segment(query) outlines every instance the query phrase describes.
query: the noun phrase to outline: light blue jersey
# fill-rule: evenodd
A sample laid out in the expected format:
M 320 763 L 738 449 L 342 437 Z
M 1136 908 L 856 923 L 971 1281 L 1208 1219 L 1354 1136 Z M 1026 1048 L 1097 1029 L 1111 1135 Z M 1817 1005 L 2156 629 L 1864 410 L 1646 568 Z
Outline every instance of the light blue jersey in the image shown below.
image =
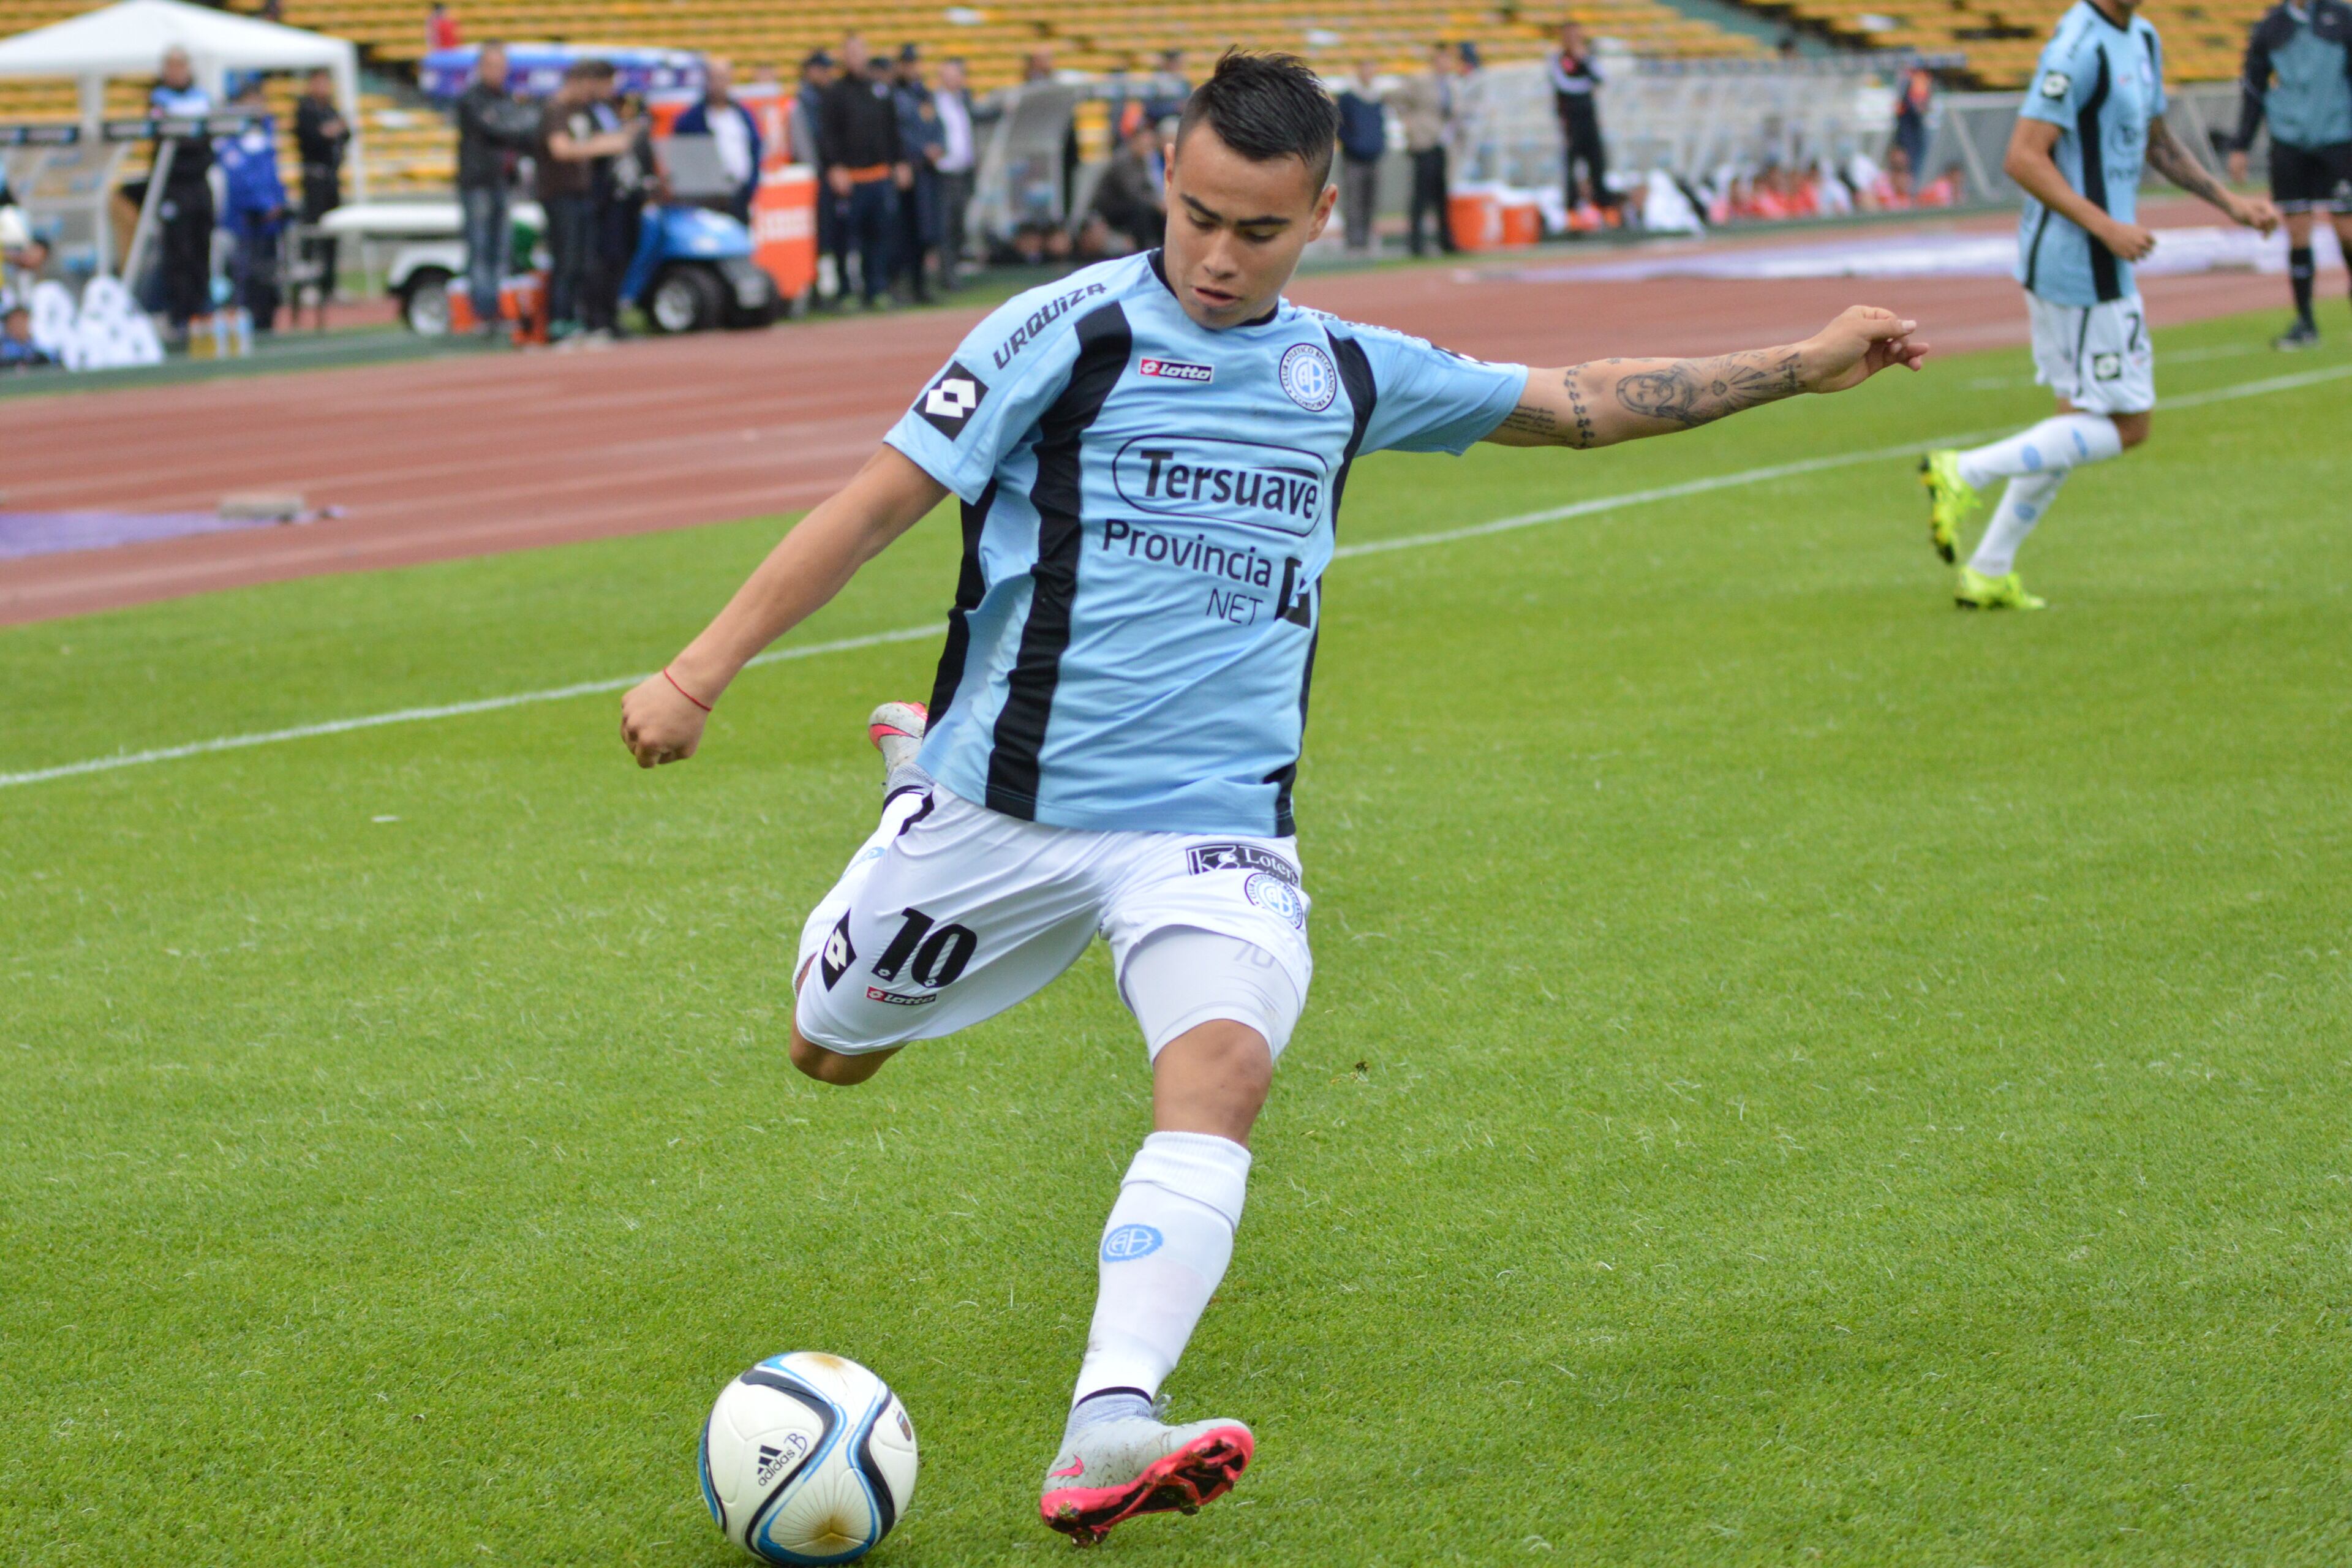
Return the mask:
M 2161 49 L 2154 26 L 2135 14 L 2126 26 L 2116 24 L 2088 0 L 2078 0 L 2063 17 L 2038 66 L 2020 115 L 2062 127 L 2053 157 L 2072 188 L 2120 221 L 2134 222 L 2150 122 L 2165 112 Z M 2053 302 L 2084 308 L 2136 293 L 2129 267 L 2080 227 L 2028 195 L 2022 214 L 2017 276 L 2028 290 Z
M 1073 828 L 1287 836 L 1327 565 L 1350 462 L 1380 448 L 1459 453 L 1491 432 L 1517 403 L 1526 370 L 1462 359 L 1416 338 L 1282 303 L 1265 319 L 1217 331 L 1186 317 L 1152 252 L 1091 267 L 1007 302 L 979 324 L 886 439 L 962 500 L 963 559 L 921 763 L 950 792 L 1009 816 Z

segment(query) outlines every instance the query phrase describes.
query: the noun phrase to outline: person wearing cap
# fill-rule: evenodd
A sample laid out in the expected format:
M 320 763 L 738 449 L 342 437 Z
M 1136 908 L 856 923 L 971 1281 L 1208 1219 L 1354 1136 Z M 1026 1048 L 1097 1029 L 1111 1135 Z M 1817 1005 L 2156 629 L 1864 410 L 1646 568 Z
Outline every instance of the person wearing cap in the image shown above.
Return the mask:
M 913 178 L 901 195 L 894 260 L 900 281 L 916 303 L 929 303 L 929 258 L 940 241 L 940 183 L 937 163 L 946 145 L 937 106 L 923 78 L 919 46 L 909 42 L 898 51 L 892 99 L 898 113 L 900 144 Z

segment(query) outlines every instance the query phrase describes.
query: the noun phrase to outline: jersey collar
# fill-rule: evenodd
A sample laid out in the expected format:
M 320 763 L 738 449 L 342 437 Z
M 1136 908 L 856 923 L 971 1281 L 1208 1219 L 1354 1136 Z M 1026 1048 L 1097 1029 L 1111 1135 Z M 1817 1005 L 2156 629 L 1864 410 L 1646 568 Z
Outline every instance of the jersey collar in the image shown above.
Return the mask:
M 1146 254 L 1151 271 L 1181 310 L 1181 303 L 1164 270 L 1161 248 L 1154 247 Z M 1258 327 L 1272 323 L 1279 314 L 1281 301 L 1279 296 L 1275 305 L 1259 317 L 1236 324 L 1241 327 Z

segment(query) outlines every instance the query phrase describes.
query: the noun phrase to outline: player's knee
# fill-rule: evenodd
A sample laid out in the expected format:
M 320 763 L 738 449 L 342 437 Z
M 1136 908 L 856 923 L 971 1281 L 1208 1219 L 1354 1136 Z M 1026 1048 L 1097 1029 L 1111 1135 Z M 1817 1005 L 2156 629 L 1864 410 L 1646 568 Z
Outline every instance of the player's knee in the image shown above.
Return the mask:
M 831 1085 L 848 1086 L 861 1083 L 874 1076 L 892 1051 L 853 1054 L 835 1051 L 806 1039 L 794 1026 L 789 1044 L 789 1055 L 794 1068 L 805 1076 Z

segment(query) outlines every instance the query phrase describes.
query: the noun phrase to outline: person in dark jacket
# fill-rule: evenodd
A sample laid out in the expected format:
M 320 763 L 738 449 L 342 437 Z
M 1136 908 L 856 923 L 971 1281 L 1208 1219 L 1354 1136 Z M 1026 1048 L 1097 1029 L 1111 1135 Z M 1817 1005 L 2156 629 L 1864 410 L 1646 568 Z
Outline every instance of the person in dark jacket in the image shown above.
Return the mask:
M 1597 110 L 1601 78 L 1591 58 L 1588 42 L 1579 24 L 1570 20 L 1559 27 L 1559 50 L 1550 63 L 1549 74 L 1562 137 L 1564 200 L 1571 211 L 1580 205 L 1578 169 L 1582 164 L 1591 202 L 1601 207 L 1615 206 L 1618 198 L 1607 184 L 1608 161 Z
M 171 149 L 172 159 L 158 208 L 162 230 L 159 281 L 164 311 L 174 337 L 184 341 L 190 321 L 211 310 L 211 237 L 216 217 L 208 175 L 213 161 L 210 140 L 202 135 L 157 138 L 153 163 L 160 168 L 165 148 Z M 175 45 L 163 55 L 158 84 L 150 94 L 150 113 L 166 118 L 207 116 L 215 108 L 209 93 L 195 83 L 187 52 Z
M 479 334 L 493 338 L 500 333 L 500 289 L 511 264 L 510 192 L 518 156 L 532 148 L 538 137 L 538 113 L 508 92 L 508 58 L 501 43 L 488 42 L 478 52 L 474 79 L 456 102 L 458 142 L 457 177 L 467 254 L 468 291 Z
M 1164 151 L 1157 127 L 1149 121 L 1139 123 L 1130 132 L 1097 184 L 1092 200 L 1093 210 L 1109 228 L 1129 237 L 1137 249 L 1151 249 L 1163 244 L 1166 226 Z
M 300 221 L 310 226 L 341 205 L 340 173 L 352 133 L 336 103 L 331 74 L 323 68 L 310 72 L 297 105 L 295 137 L 300 165 Z M 320 300 L 335 297 L 339 259 L 338 241 L 331 237 L 306 241 L 305 258 L 320 268 Z
M 731 95 L 731 64 L 723 58 L 712 58 L 706 62 L 705 95 L 679 116 L 672 128 L 676 135 L 710 135 L 713 139 L 720 163 L 737 186 L 728 209 L 740 220 L 749 223 L 751 201 L 758 187 L 764 150 L 756 115 Z
M 937 105 L 923 78 L 919 46 L 909 43 L 898 52 L 892 98 L 898 115 L 901 151 L 910 169 L 911 180 L 901 196 L 894 262 L 901 284 L 917 304 L 931 302 L 928 261 L 940 240 L 940 180 L 937 165 L 946 143 Z
M 837 263 L 845 294 L 850 254 L 858 254 L 861 293 L 869 310 L 887 308 L 898 192 L 911 184 L 911 172 L 900 143 L 898 116 L 889 83 L 869 70 L 869 55 L 862 38 L 853 33 L 844 40 L 841 77 L 826 92 L 820 116 L 820 133 L 826 161 L 824 179 L 836 207 Z
M 1359 61 L 1357 79 L 1339 95 L 1341 206 L 1348 251 L 1362 256 L 1373 248 L 1372 229 L 1379 196 L 1379 168 L 1387 149 L 1387 112 L 1375 86 L 1375 63 L 1368 58 Z
M 610 193 L 610 160 L 628 152 L 633 132 L 598 111 L 613 98 L 616 73 L 609 61 L 583 58 L 567 67 L 561 87 L 544 101 L 540 112 L 540 138 L 534 151 L 537 195 L 546 216 L 545 238 L 551 254 L 548 315 L 551 340 L 562 340 L 586 329 L 608 332 L 614 323 L 605 318 L 599 278 L 603 218 Z
M 2289 237 L 2289 274 L 2297 320 L 2273 345 L 2288 351 L 2315 346 L 2320 340 L 2312 308 L 2315 265 L 2311 244 L 2315 213 L 2326 212 L 2347 256 L 2352 256 L 2352 8 L 2340 0 L 2283 1 L 2264 15 L 2252 30 L 2243 66 L 2242 114 L 2229 164 L 2232 181 L 2244 182 L 2248 152 L 2267 114 L 2271 133 L 2270 182 L 2273 202 L 2281 214 Z

